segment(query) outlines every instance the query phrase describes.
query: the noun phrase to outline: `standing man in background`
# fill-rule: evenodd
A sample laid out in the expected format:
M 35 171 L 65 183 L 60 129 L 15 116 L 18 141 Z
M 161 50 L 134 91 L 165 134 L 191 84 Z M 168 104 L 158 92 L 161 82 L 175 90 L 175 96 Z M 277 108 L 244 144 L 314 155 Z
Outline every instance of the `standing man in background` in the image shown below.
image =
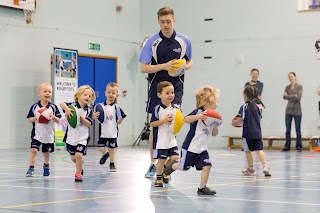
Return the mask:
M 174 77 L 168 75 L 168 71 L 174 68 L 176 64 L 175 59 L 186 59 L 186 70 L 190 69 L 192 65 L 192 57 L 191 42 L 187 36 L 176 32 L 173 27 L 175 23 L 174 12 L 170 7 L 163 7 L 157 12 L 158 19 L 158 23 L 160 27 L 160 32 L 149 38 L 142 50 L 139 61 L 141 64 L 141 71 L 148 74 L 148 80 L 150 84 L 148 97 L 148 101 L 146 109 L 147 113 L 152 113 L 155 107 L 161 102 L 157 94 L 157 84 L 162 81 L 169 81 L 174 85 L 175 96 L 173 103 L 174 104 L 181 106 L 183 93 L 184 79 L 184 73 L 180 76 Z M 152 129 L 149 138 L 149 143 L 151 163 L 145 177 L 154 177 L 156 170 L 155 164 L 156 160 L 153 157 Z

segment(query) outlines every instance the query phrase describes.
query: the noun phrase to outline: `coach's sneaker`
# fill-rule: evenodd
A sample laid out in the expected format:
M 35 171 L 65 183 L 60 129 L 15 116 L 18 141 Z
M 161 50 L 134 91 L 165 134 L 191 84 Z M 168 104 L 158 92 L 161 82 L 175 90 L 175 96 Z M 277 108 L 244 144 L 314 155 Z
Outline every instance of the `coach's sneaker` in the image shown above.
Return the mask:
M 155 187 L 163 187 L 163 182 L 164 181 L 160 180 L 157 179 L 154 184 Z
M 106 154 L 102 156 L 99 163 L 101 164 L 99 165 L 103 165 L 105 163 L 109 156 L 109 152 L 106 153 Z
M 167 184 L 168 182 L 169 184 L 170 176 L 171 175 L 166 175 L 164 172 L 162 175 L 162 178 L 163 182 Z
M 110 164 L 109 167 L 111 172 L 116 172 L 116 168 L 114 163 L 112 164 Z
M 216 191 L 210 189 L 210 188 L 206 186 L 202 188 L 200 189 L 199 187 L 197 193 L 199 195 L 215 195 L 216 193 Z
M 43 168 L 43 176 L 46 177 L 50 176 L 50 172 L 49 165 L 47 166 L 44 165 Z
M 148 170 L 145 175 L 146 178 L 151 178 L 155 176 L 156 170 L 156 166 L 153 164 L 151 164 Z
M 266 166 L 264 166 L 263 169 L 263 173 L 264 173 L 266 177 L 270 177 L 271 176 L 270 169 Z
M 80 174 L 75 174 L 75 182 L 82 182 L 82 175 Z
M 249 176 L 255 175 L 256 173 L 254 169 L 252 167 L 252 169 L 248 167 L 247 169 L 243 170 L 242 171 L 243 174 Z
M 26 177 L 34 177 L 35 175 L 34 168 L 29 167 L 29 168 L 26 174 Z

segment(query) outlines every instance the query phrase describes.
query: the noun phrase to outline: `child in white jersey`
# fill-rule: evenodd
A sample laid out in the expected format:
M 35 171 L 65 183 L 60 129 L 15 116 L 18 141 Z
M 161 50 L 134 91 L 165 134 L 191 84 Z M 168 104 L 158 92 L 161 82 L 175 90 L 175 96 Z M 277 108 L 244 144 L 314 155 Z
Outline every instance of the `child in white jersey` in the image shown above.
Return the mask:
M 100 160 L 100 164 L 103 165 L 106 161 L 110 155 L 110 166 L 109 164 L 110 171 L 114 172 L 116 171 L 115 160 L 115 150 L 118 146 L 117 138 L 118 136 L 118 125 L 121 124 L 126 115 L 120 107 L 116 103 L 116 99 L 119 95 L 118 90 L 118 86 L 115 82 L 111 82 L 107 84 L 105 94 L 106 98 L 105 102 L 101 103 L 104 109 L 105 115 L 105 119 L 103 123 L 99 124 L 99 133 L 98 148 L 99 152 L 103 155 Z M 99 117 L 101 113 L 98 112 L 94 112 L 95 117 Z M 105 148 L 108 142 L 108 153 Z
M 197 170 L 202 170 L 200 184 L 200 186 L 197 191 L 198 195 L 213 195 L 217 192 L 213 190 L 206 186 L 209 178 L 210 170 L 212 166 L 207 149 L 207 145 L 209 141 L 209 136 L 216 136 L 218 133 L 218 126 L 207 126 L 201 121 L 207 118 L 206 114 L 206 110 L 211 109 L 216 109 L 217 105 L 217 100 L 219 96 L 219 90 L 210 86 L 205 86 L 205 87 L 196 92 L 196 105 L 197 109 L 193 110 L 189 115 L 184 118 L 184 122 L 190 124 L 190 129 L 184 141 L 182 146 L 180 163 L 168 164 L 164 171 L 166 175 L 169 175 L 176 170 L 181 170 L 185 171 L 195 166 Z
M 154 186 L 157 187 L 163 187 L 163 182 L 168 183 L 169 181 L 169 177 L 163 174 L 164 164 L 172 164 L 172 162 L 177 162 L 179 158 L 177 143 L 175 135 L 169 131 L 171 127 L 172 122 L 174 118 L 171 116 L 172 111 L 175 107 L 172 103 L 175 97 L 173 84 L 167 81 L 163 81 L 158 84 L 157 88 L 157 92 L 158 96 L 161 100 L 160 104 L 156 106 L 152 114 L 150 125 L 153 129 L 152 128 L 153 138 L 153 142 L 154 158 L 159 160 L 156 166 L 156 173 L 157 177 Z
M 67 151 L 69 152 L 71 160 L 76 164 L 76 168 L 75 179 L 76 182 L 81 182 L 83 173 L 83 156 L 86 155 L 87 145 L 90 138 L 89 133 L 89 127 L 93 124 L 92 113 L 90 106 L 91 103 L 94 103 L 95 99 L 96 99 L 94 91 L 90 86 L 86 85 L 79 87 L 77 91 L 74 96 L 75 102 L 71 103 L 63 103 L 65 102 L 60 103 L 60 107 L 65 111 L 65 116 L 68 117 L 72 115 L 72 110 L 67 106 L 71 105 L 74 106 L 76 110 L 79 117 L 79 121 L 75 128 L 68 126 L 64 139 L 64 141 L 66 144 Z
M 34 170 L 36 155 L 39 150 L 39 148 L 42 144 L 42 151 L 44 159 L 43 172 L 43 176 L 46 177 L 50 175 L 49 164 L 50 153 L 54 152 L 54 122 L 58 123 L 60 119 L 61 115 L 59 110 L 57 106 L 50 102 L 52 95 L 52 86 L 47 83 L 41 83 L 38 87 L 38 95 L 40 99 L 37 103 L 33 104 L 29 111 L 27 118 L 32 123 L 33 127 L 31 134 L 31 143 L 29 161 L 29 168 L 26 174 L 26 177 L 34 177 L 35 173 Z M 47 118 L 42 121 L 39 118 L 42 112 L 48 114 Z

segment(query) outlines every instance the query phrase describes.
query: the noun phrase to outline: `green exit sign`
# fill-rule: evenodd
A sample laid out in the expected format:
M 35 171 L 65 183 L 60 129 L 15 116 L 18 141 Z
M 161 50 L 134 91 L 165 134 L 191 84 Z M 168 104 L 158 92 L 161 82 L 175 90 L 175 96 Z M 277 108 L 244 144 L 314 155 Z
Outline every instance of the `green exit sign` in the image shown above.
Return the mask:
M 100 51 L 100 44 L 90 43 L 88 43 L 88 48 L 89 50 L 93 50 Z

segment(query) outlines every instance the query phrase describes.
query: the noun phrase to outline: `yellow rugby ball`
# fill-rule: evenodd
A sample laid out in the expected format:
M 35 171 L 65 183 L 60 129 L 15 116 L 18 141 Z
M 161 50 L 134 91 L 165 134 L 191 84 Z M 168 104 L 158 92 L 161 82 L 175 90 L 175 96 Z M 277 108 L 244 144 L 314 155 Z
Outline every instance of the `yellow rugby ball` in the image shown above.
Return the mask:
M 174 118 L 170 126 L 171 130 L 170 130 L 174 135 L 178 133 L 181 129 L 184 123 L 183 119 L 183 115 L 181 111 L 179 109 L 175 108 L 174 107 L 171 113 L 172 117 L 174 117 Z
M 183 59 L 178 59 L 173 63 L 175 63 L 172 69 L 168 71 L 168 74 L 173 77 L 175 77 L 183 75 L 186 69 L 186 61 Z

